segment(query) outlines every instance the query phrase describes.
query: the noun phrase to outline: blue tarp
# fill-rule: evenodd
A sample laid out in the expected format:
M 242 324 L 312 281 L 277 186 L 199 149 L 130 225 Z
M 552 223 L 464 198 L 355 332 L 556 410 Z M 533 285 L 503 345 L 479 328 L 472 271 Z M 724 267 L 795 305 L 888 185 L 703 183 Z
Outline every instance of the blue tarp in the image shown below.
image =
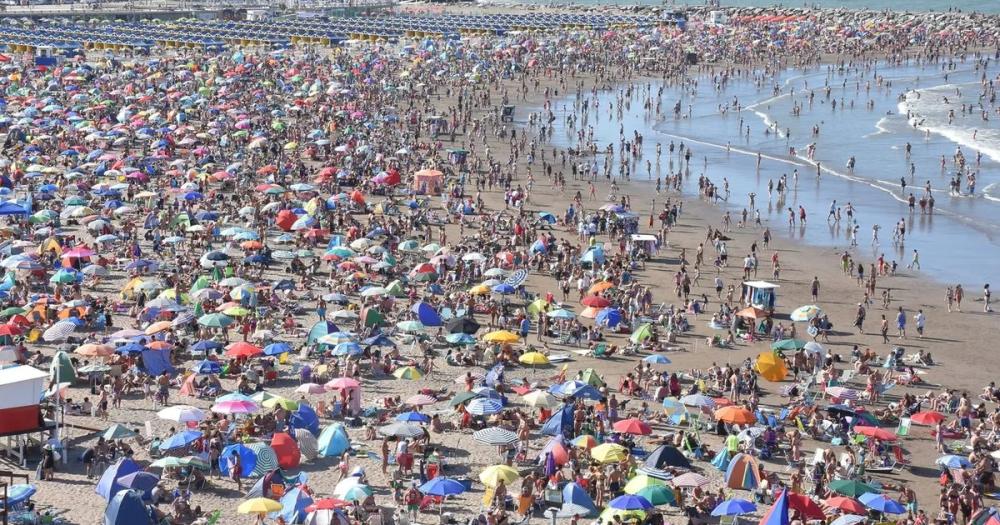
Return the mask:
M 112 498 L 107 507 L 105 513 L 105 525 L 153 525 L 153 522 L 146 507 L 143 503 L 139 492 L 130 490 L 121 490 Z
M 173 375 L 175 370 L 171 363 L 170 354 L 170 349 L 157 350 L 147 349 L 142 352 L 142 358 L 144 367 L 146 372 L 153 376 L 157 376 L 165 372 Z
M 128 458 L 123 458 L 106 469 L 99 480 L 95 489 L 96 493 L 102 496 L 104 499 L 109 500 L 120 491 L 126 488 L 117 482 L 119 478 L 141 470 L 138 464 Z

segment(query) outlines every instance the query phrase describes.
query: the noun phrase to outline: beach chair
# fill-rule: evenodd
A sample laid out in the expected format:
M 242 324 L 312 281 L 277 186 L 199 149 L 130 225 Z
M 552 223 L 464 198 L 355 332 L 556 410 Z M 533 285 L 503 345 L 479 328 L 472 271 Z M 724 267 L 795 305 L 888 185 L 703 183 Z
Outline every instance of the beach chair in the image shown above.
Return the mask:
M 893 445 L 892 449 L 894 457 L 895 463 L 902 466 L 908 466 L 909 464 L 908 460 L 903 456 L 902 448 L 898 445 Z
M 899 422 L 898 426 L 896 430 L 896 435 L 902 437 L 908 435 L 910 430 L 911 422 L 910 418 L 901 418 Z

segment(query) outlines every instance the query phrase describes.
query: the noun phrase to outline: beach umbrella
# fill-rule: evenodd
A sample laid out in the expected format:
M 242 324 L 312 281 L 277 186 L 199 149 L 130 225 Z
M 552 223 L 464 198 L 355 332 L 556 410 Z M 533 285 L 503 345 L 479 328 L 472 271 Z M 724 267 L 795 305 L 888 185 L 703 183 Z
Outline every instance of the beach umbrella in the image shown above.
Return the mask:
M 581 304 L 590 307 L 598 309 L 606 308 L 610 306 L 611 302 L 607 299 L 603 297 L 595 295 L 590 295 L 581 300 Z
M 857 480 L 850 480 L 843 479 L 831 481 L 827 487 L 832 491 L 851 498 L 856 498 L 867 493 L 879 493 L 880 491 L 874 487 Z
M 805 322 L 810 321 L 814 318 L 822 315 L 822 311 L 821 308 L 815 305 L 806 305 L 796 308 L 790 315 L 790 320 L 797 322 Z
M 947 419 L 948 418 L 939 412 L 933 411 L 922 411 L 914 414 L 910 417 L 911 423 L 928 426 L 934 425 Z
M 754 503 L 744 499 L 734 498 L 719 503 L 711 512 L 711 516 L 733 516 L 752 513 L 756 511 L 757 507 Z
M 102 474 L 95 488 L 95 492 L 108 501 L 123 488 L 118 479 L 134 472 L 142 471 L 141 469 L 134 461 L 129 458 L 122 458 L 108 467 Z
M 552 408 L 559 405 L 559 401 L 551 394 L 543 390 L 534 390 L 523 395 L 522 398 L 526 405 L 535 408 Z
M 878 427 L 870 426 L 863 426 L 859 425 L 852 428 L 855 433 L 883 441 L 895 441 L 899 438 L 895 433 Z
M 853 514 L 863 514 L 867 512 L 864 506 L 856 500 L 849 497 L 840 496 L 836 496 L 825 499 L 824 503 L 826 506 L 839 509 L 845 512 Z
M 247 500 L 240 504 L 237 509 L 237 512 L 241 514 L 265 514 L 282 511 L 283 506 L 278 502 L 271 499 L 261 497 Z
M 439 400 L 431 396 L 424 394 L 416 394 L 406 399 L 404 404 L 420 407 L 421 406 L 433 404 Z
M 389 437 L 408 438 L 415 438 L 423 436 L 425 432 L 424 427 L 410 423 L 396 422 L 378 428 L 379 434 Z
M 614 422 L 613 427 L 614 431 L 625 434 L 640 435 L 648 435 L 652 433 L 650 426 L 646 423 L 636 418 L 631 418 Z
M 846 514 L 839 517 L 835 520 L 830 523 L 830 525 L 855 525 L 867 521 L 868 518 L 866 516 L 854 514 Z
M 635 495 L 646 499 L 654 506 L 667 505 L 676 505 L 676 500 L 673 491 L 669 488 L 665 486 L 648 486 L 635 493 Z
M 482 340 L 486 342 L 505 343 L 517 343 L 520 339 L 519 334 L 505 330 L 497 330 L 499 331 L 490 332 L 483 336 Z
M 754 366 L 757 372 L 767 381 L 776 382 L 782 381 L 788 373 L 788 371 L 783 359 L 773 352 L 763 352 L 757 356 Z
M 500 427 L 488 427 L 475 432 L 473 435 L 474 440 L 488 445 L 499 446 L 510 445 L 518 441 L 517 433 Z
M 211 328 L 224 328 L 234 323 L 234 319 L 222 313 L 212 313 L 206 314 L 198 318 L 197 322 L 199 325 Z
M 318 455 L 318 439 L 309 429 L 303 428 L 295 428 L 293 432 L 295 439 L 299 446 L 302 456 L 307 460 L 314 460 Z
M 234 400 L 220 401 L 213 405 L 210 410 L 214 413 L 227 415 L 240 414 L 249 414 L 257 412 L 260 408 L 257 403 L 252 401 Z
M 965 457 L 954 455 L 946 455 L 936 459 L 934 464 L 950 469 L 966 469 L 972 467 L 972 463 Z
M 600 463 L 607 463 L 618 462 L 625 458 L 629 452 L 627 448 L 615 443 L 606 443 L 599 445 L 590 450 L 591 457 L 596 461 Z
M 256 442 L 245 445 L 254 453 L 256 460 L 256 464 L 253 471 L 248 477 L 256 477 L 261 476 L 278 468 L 279 464 L 278 458 L 275 452 L 268 443 L 262 442 Z
M 250 343 L 243 341 L 241 341 L 228 345 L 225 354 L 230 357 L 254 357 L 263 353 L 263 349 Z
M 702 394 L 690 394 L 683 397 L 679 400 L 682 405 L 689 406 L 713 408 L 716 406 L 716 401 L 712 398 L 706 396 Z
M 189 430 L 176 433 L 160 442 L 159 449 L 162 451 L 178 448 L 186 447 L 193 443 L 202 437 L 202 432 Z
M 654 364 L 670 364 L 671 360 L 665 356 L 658 354 L 653 354 L 643 358 L 643 362 Z
M 138 435 L 136 432 L 120 424 L 115 423 L 100 434 L 106 441 L 119 440 L 134 437 Z
M 319 395 L 324 394 L 328 391 L 324 385 L 320 385 L 316 383 L 304 383 L 295 388 L 295 392 L 313 395 Z
M 541 365 L 545 365 L 549 364 L 549 358 L 540 352 L 534 351 L 536 352 L 528 352 L 521 355 L 517 360 L 522 364 L 534 366 Z
M 162 409 L 157 412 L 157 417 L 161 419 L 182 423 L 189 422 L 198 422 L 205 419 L 205 413 L 200 409 L 192 406 L 184 405 L 175 405 Z
M 149 499 L 153 490 L 159 482 L 160 478 L 154 474 L 148 472 L 138 471 L 119 477 L 117 481 L 123 488 L 139 491 L 142 495 L 143 499 Z
M 902 514 L 906 513 L 905 507 L 898 502 L 889 498 L 882 494 L 871 493 L 862 494 L 857 500 L 868 508 L 875 511 L 888 514 Z
M 771 344 L 771 349 L 776 351 L 777 350 L 785 350 L 792 351 L 801 349 L 805 348 L 806 342 L 802 340 L 796 339 L 784 339 Z
M 612 508 L 622 510 L 648 510 L 653 508 L 652 503 L 645 498 L 641 496 L 630 494 L 625 494 L 611 500 L 608 505 Z
M 397 369 L 393 372 L 393 376 L 399 379 L 417 380 L 423 378 L 423 373 L 418 369 L 412 366 L 405 366 Z
M 732 405 L 717 409 L 714 413 L 716 420 L 731 424 L 748 425 L 756 422 L 756 416 L 748 410 L 742 407 Z
M 430 423 L 431 418 L 425 414 L 420 413 L 415 411 L 409 411 L 402 413 L 398 414 L 393 420 L 401 422 L 424 423 Z
M 711 481 L 704 476 L 693 472 L 688 472 L 676 477 L 671 480 L 674 486 L 681 487 L 694 488 L 703 486 L 709 483 Z
M 444 497 L 461 494 L 465 491 L 465 486 L 460 482 L 444 477 L 439 476 L 425 483 L 419 487 L 420 492 L 432 496 Z
M 480 326 L 473 318 L 466 316 L 451 318 L 445 322 L 444 326 L 447 332 L 454 334 L 462 333 L 467 334 L 474 334 L 479 330 Z
M 496 487 L 501 480 L 508 485 L 521 476 L 518 471 L 511 467 L 506 465 L 493 465 L 483 470 L 479 476 L 480 482 L 489 487 Z
M 221 365 L 217 362 L 206 359 L 198 362 L 190 369 L 197 374 L 202 375 L 220 374 L 222 370 Z M 123 347 L 119 350 L 122 350 L 126 347 Z
M 272 396 L 262 401 L 261 406 L 271 409 L 279 407 L 289 411 L 296 410 L 299 406 L 299 402 L 279 396 Z
M 292 349 L 288 343 L 284 342 L 274 342 L 264 347 L 263 351 L 264 355 L 273 356 L 279 355 L 290 352 Z
M 474 415 L 490 415 L 498 412 L 502 410 L 503 406 L 501 402 L 495 399 L 477 397 L 477 398 L 470 400 L 467 406 L 468 412 Z

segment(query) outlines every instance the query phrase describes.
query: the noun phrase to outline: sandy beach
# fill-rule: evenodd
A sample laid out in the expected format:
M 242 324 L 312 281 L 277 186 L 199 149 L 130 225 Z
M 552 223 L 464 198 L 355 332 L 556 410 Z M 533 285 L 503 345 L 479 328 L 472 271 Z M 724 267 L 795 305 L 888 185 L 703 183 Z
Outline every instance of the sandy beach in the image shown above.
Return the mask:
M 492 156 L 504 172 L 512 175 L 511 186 L 525 188 L 529 183 L 529 169 L 532 174 L 526 202 L 516 211 L 505 203 L 505 192 L 502 186 L 477 190 L 472 179 L 486 176 L 486 169 L 475 172 L 469 168 L 465 196 L 482 202 L 475 213 L 461 218 L 462 223 L 451 217 L 439 226 L 417 229 L 422 244 L 435 242 L 443 246 L 455 246 L 465 237 L 485 231 L 484 218 L 499 217 L 503 213 L 534 223 L 540 212 L 549 212 L 559 220 L 549 228 L 539 229 L 533 233 L 552 235 L 556 244 L 564 242 L 576 247 L 575 254 L 585 253 L 587 241 L 577 234 L 577 224 L 566 224 L 564 220 L 567 209 L 578 191 L 582 196 L 582 209 L 575 210 L 577 214 L 593 214 L 602 206 L 619 203 L 624 199 L 637 216 L 639 233 L 659 234 L 660 218 L 650 216 L 653 198 L 657 216 L 665 201 L 681 206 L 677 221 L 665 234 L 661 250 L 629 272 L 636 281 L 651 290 L 653 304 L 683 308 L 685 302 L 676 289 L 675 280 L 683 267 L 692 279 L 689 297 L 699 301 L 704 297 L 708 300 L 698 306 L 702 313 L 686 315 L 691 329 L 676 334 L 676 340 L 666 345 L 670 350 L 656 354 L 666 356 L 671 363 L 653 367 L 689 377 L 699 376 L 716 367 L 737 367 L 769 350 L 772 339 L 750 342 L 741 339 L 727 349 L 709 344 L 713 336 L 725 337 L 727 331 L 710 328 L 710 321 L 726 298 L 718 299 L 715 278 L 721 279 L 725 287 L 735 285 L 737 292 L 734 304 L 739 302 L 739 286 L 744 275 L 743 260 L 754 244 L 759 263 L 751 278 L 779 284 L 772 324 L 790 328 L 794 323 L 798 339 L 811 340 L 804 322 L 793 323 L 788 316 L 802 305 L 819 305 L 832 323 L 828 336 L 817 339 L 832 359 L 831 370 L 852 370 L 852 350 L 855 346 L 862 353 L 870 349 L 884 360 L 895 346 L 906 356 L 920 352 L 933 354 L 933 366 L 909 363 L 898 370 L 892 367 L 892 378 L 881 378 L 892 385 L 876 404 L 869 406 L 862 399 L 856 403 L 873 411 L 885 410 L 889 403 L 899 403 L 905 394 L 919 396 L 929 392 L 936 396 L 947 389 L 968 397 L 974 406 L 983 402 L 979 397 L 985 386 L 995 379 L 991 343 L 997 334 L 992 313 L 983 312 L 982 283 L 965 282 L 966 294 L 961 310 L 949 312 L 945 291 L 950 284 L 937 280 L 936 276 L 905 268 L 906 258 L 893 275 L 879 276 L 875 290 L 865 305 L 867 314 L 862 333 L 852 326 L 858 307 L 866 298 L 864 289 L 853 275 L 844 274 L 841 257 L 844 247 L 811 246 L 789 235 L 780 215 L 764 219 L 762 225 L 724 226 L 725 207 L 713 205 L 707 198 L 666 190 L 654 195 L 650 183 L 634 183 L 616 178 L 613 186 L 603 175 L 589 178 L 571 176 L 568 163 L 554 169 L 566 179 L 561 186 L 553 185 L 553 179 L 545 174 L 538 157 L 529 164 L 523 145 L 512 151 L 510 137 L 477 136 L 469 125 L 466 133 L 458 133 L 452 138 L 445 132 L 432 140 L 441 142 L 440 151 L 453 148 L 470 150 L 470 157 Z M 94 446 L 100 433 L 114 422 L 144 434 L 150 429 L 154 438 L 163 439 L 181 429 L 181 424 L 156 417 L 156 412 L 163 407 L 137 393 L 124 396 L 120 407 L 111 407 L 106 416 L 70 415 L 65 416 L 68 450 L 64 451 L 68 461 L 57 465 L 54 480 L 35 480 L 36 458 L 23 465 L 11 465 L 12 470 L 29 474 L 38 491 L 33 498 L 39 510 L 49 510 L 68 523 L 104 523 L 106 502 L 94 492 L 95 479 L 89 479 L 79 458 L 84 451 Z M 574 72 L 571 80 L 551 69 L 537 68 L 515 80 L 504 80 L 476 85 L 475 94 L 463 93 L 462 103 L 475 105 L 467 115 L 467 124 L 477 120 L 484 128 L 504 97 L 516 106 L 513 123 L 507 125 L 506 133 L 516 130 L 519 137 L 527 135 L 527 141 L 549 151 L 547 158 L 551 161 L 553 145 L 548 140 L 539 137 L 543 106 L 578 91 L 586 94 L 592 90 L 622 90 L 630 82 L 641 85 L 661 79 L 664 71 L 646 71 L 606 64 L 597 77 L 591 72 Z M 620 419 L 635 417 L 649 422 L 654 434 L 636 438 L 647 452 L 657 439 L 669 439 L 677 432 L 691 429 L 686 425 L 667 424 L 661 417 L 664 413 L 662 402 L 649 392 L 632 398 L 620 390 L 622 377 L 634 371 L 650 353 L 646 349 L 635 355 L 620 355 L 604 358 L 581 355 L 587 346 L 560 343 L 553 337 L 539 338 L 535 325 L 525 341 L 549 355 L 568 354 L 564 378 L 571 379 L 585 369 L 594 369 L 620 401 L 628 401 L 618 413 Z M 427 415 L 440 414 L 443 420 L 457 423 L 460 417 L 447 402 L 454 394 L 465 390 L 463 376 L 470 371 L 485 373 L 487 369 L 481 366 L 453 366 L 445 361 L 446 345 L 439 345 L 432 371 L 415 380 L 400 379 L 368 368 L 357 378 L 361 385 L 361 405 L 368 407 L 380 406 L 386 398 L 408 398 L 421 390 L 446 393 L 438 396 L 439 402 L 422 408 Z M 464 522 L 483 511 L 483 485 L 477 478 L 485 468 L 502 462 L 496 448 L 472 439 L 473 428 L 430 433 L 430 443 L 440 452 L 446 477 L 473 479 L 472 490 L 445 501 L 443 511 Z M 933 518 L 938 515 L 939 468 L 934 461 L 940 454 L 928 426 L 913 425 L 907 436 L 900 438 L 901 456 L 908 464 L 888 474 L 867 474 L 875 481 L 882 483 L 886 495 L 898 500 L 902 486 L 912 488 L 920 508 Z M 305 344 L 305 333 L 316 321 L 317 301 L 304 299 L 294 321 L 299 328 L 295 337 L 283 333 L 279 340 L 286 341 L 295 349 L 277 369 L 277 379 L 264 387 L 266 391 L 290 400 L 306 399 L 315 407 L 320 400 L 331 405 L 337 398 L 337 392 L 317 395 L 302 394 L 295 391 L 300 385 L 299 373 L 305 364 L 316 365 L 316 358 L 299 351 Z M 346 428 L 352 445 L 358 454 L 350 456 L 350 468 L 363 467 L 384 523 L 390 523 L 394 512 L 402 506 L 393 497 L 391 486 L 393 466 L 383 474 L 379 459 L 382 439 L 366 439 L 366 427 L 376 423 L 366 420 L 363 426 Z M 251 523 L 253 517 L 236 514 L 235 509 L 244 496 L 234 482 L 209 474 L 206 487 L 193 493 L 190 503 L 206 513 L 221 511 L 217 523 Z M 373 105 L 392 101 L 418 105 L 422 115 L 454 115 L 460 99 L 457 91 L 462 84 L 459 80 L 423 91 L 421 96 L 367 101 Z M 788 451 L 759 461 L 767 473 L 775 473 L 781 482 L 791 485 L 795 469 L 790 464 L 802 465 L 803 473 L 812 469 L 808 462 L 817 448 L 832 448 L 839 455 L 845 447 L 805 436 L 801 448 L 802 461 L 789 461 Z M 340 479 L 339 457 L 305 460 L 299 469 L 308 477 L 307 486 L 316 497 L 332 495 Z M 523 380 L 546 388 L 554 383 L 564 364 L 552 364 L 535 367 L 522 366 L 512 363 L 505 371 L 507 385 L 519 385 Z M 532 267 L 523 288 L 539 299 L 551 292 L 557 302 L 561 302 L 559 283 L 550 273 L 547 259 L 540 271 Z M 790 374 L 778 382 L 760 382 L 759 407 L 777 413 L 790 402 L 789 396 L 781 394 L 781 389 L 797 383 Z M 358 289 L 347 285 L 347 273 L 329 279 L 324 275 L 329 266 L 324 262 L 319 276 L 306 287 L 299 285 L 292 293 L 299 297 L 313 291 L 315 297 L 338 290 Z M 724 473 L 709 463 L 707 458 L 694 462 L 695 470 L 711 480 L 703 489 L 709 493 L 723 488 L 726 493 L 752 499 L 748 492 L 725 488 Z M 131 278 L 124 272 L 116 272 L 83 291 L 87 296 L 116 298 Z M 535 238 L 516 239 L 507 234 L 497 234 L 492 238 L 470 239 L 465 244 L 499 252 L 507 238 L 518 243 L 513 249 L 524 252 Z M 710 229 L 725 229 L 728 263 L 717 272 L 711 261 L 717 257 L 707 236 Z M 199 338 L 192 331 L 176 337 L 174 360 L 178 370 L 188 369 L 202 356 L 182 351 L 181 338 L 190 343 Z M 370 227 L 383 217 L 371 212 L 382 197 L 366 194 L 367 201 L 373 207 L 351 214 L 363 230 Z M 208 411 L 215 402 L 212 397 L 202 398 L 182 395 L 173 386 L 170 391 L 170 404 L 183 403 Z M 407 337 L 397 332 L 391 336 L 397 340 L 401 354 L 422 368 L 425 362 L 419 348 L 409 343 Z M 276 282 L 294 275 L 284 269 L 287 264 L 276 264 L 255 275 L 256 282 Z M 173 257 L 172 249 L 161 247 L 158 253 L 150 240 L 138 236 L 137 244 L 148 257 L 169 262 Z M 27 345 L 28 349 L 43 355 L 38 364 L 43 370 L 59 345 L 41 340 Z M 77 404 L 85 397 L 97 399 L 84 380 L 66 388 L 64 396 Z M 305 160 L 308 171 L 292 178 L 301 182 L 311 180 L 319 169 L 334 165 L 331 156 L 323 160 Z M 129 315 L 127 310 L 113 314 L 114 328 L 145 329 L 145 324 Z M 698 434 L 703 447 L 716 451 L 726 448 L 724 437 L 702 429 Z M 531 428 L 527 457 L 535 458 L 550 439 Z M 629 346 L 630 331 L 615 333 L 604 330 L 604 343 L 624 349 Z M 135 451 L 134 459 L 145 467 L 153 459 L 144 440 L 129 440 Z M 404 320 L 406 311 L 416 302 L 415 298 L 399 297 L 391 311 L 393 320 Z M 688 518 L 680 508 L 660 506 L 664 520 L 673 523 L 688 523 Z M 426 200 L 426 214 L 442 217 L 448 213 L 442 206 L 444 199 L 433 197 Z M 196 260 L 205 250 L 192 244 L 181 246 L 178 261 Z M 831 401 L 815 384 L 805 397 L 815 406 L 827 406 Z M 64 230 L 83 241 L 94 240 L 85 225 L 63 224 Z M 865 250 L 852 250 L 853 268 L 862 263 L 866 270 L 876 260 Z M 906 338 L 897 338 L 895 320 L 900 307 L 909 323 Z M 825 228 L 823 210 L 812 210 L 806 229 Z M 866 391 L 866 376 L 860 375 L 840 385 L 858 392 Z M 574 285 L 566 302 L 567 308 L 578 313 L 584 309 Z M 683 160 L 680 152 L 664 152 L 662 162 L 683 166 L 692 162 Z M 608 255 L 618 252 L 618 239 L 599 234 L 596 241 L 605 243 Z M 926 317 L 926 330 L 921 338 L 913 328 L 914 317 L 919 310 Z M 535 412 L 524 404 L 520 396 L 508 394 L 512 409 L 531 414 Z M 223 392 L 237 391 L 237 377 L 220 377 Z M 879 321 L 882 314 L 888 319 L 890 342 L 886 345 L 879 330 Z M 420 523 L 435 522 L 439 517 L 438 508 L 419 513 Z M 721 70 L 705 64 L 696 75 L 700 79 L 709 79 Z M 179 275 L 188 274 L 190 286 L 197 275 L 206 272 L 195 267 L 183 266 Z M 699 245 L 703 245 L 705 262 L 696 269 L 694 262 Z M 770 505 L 759 504 L 758 511 L 742 518 L 758 520 Z M 513 294 L 509 299 L 515 311 L 529 305 Z M 984 435 L 992 436 L 993 428 L 990 417 L 983 417 Z M 479 336 L 488 330 L 489 314 L 478 314 L 477 319 L 484 327 Z M 528 460 L 514 465 L 525 474 L 534 469 Z M 613 114 L 608 110 L 609 121 L 601 121 L 600 126 L 618 127 Z M 784 434 L 798 426 L 794 421 L 785 421 L 780 433 Z M 238 341 L 244 338 L 235 331 L 238 324 L 228 333 L 228 341 Z M 775 278 L 771 260 L 775 255 L 780 263 L 780 274 Z M 622 37 L 607 38 L 608 46 L 622 47 Z M 354 293 L 351 302 L 359 312 L 363 299 Z M 883 307 L 882 292 L 891 288 L 891 300 Z M 984 263 L 982 280 L 989 281 L 991 267 Z M 698 178 L 697 169 L 684 177 L 689 184 Z M 686 393 L 696 383 L 686 378 L 682 383 Z M 762 236 L 765 227 L 773 235 L 765 246 Z M 411 160 L 405 168 L 430 167 Z M 251 206 L 262 207 L 266 201 L 254 197 Z M 887 422 L 883 428 L 895 434 L 895 423 Z M 592 155 L 578 157 L 584 165 L 592 162 Z M 538 112 L 537 120 L 528 123 L 528 112 Z M 320 417 L 322 429 L 335 420 Z M 956 437 L 954 441 L 969 445 L 969 437 Z M 819 283 L 818 297 L 812 298 L 815 280 Z M 641 104 L 638 86 L 632 104 Z M 545 519 L 539 512 L 530 517 L 532 521 Z M 346 139 L 347 133 L 338 128 L 333 132 Z M 636 164 L 654 160 L 647 157 L 638 157 Z M 803 488 L 808 491 L 813 486 L 806 477 Z M 990 401 L 986 414 L 992 413 L 996 405 Z M 593 319 L 581 319 L 584 325 L 593 326 Z M 302 248 L 313 250 L 314 246 L 299 243 Z M 656 420 L 649 420 L 649 413 L 658 414 Z M 164 482 L 170 491 L 177 484 Z M 75 356 L 82 367 L 85 357 Z M 903 385 L 904 377 L 916 384 Z M 665 106 L 672 105 L 673 100 L 662 100 Z M 425 125 L 421 131 L 426 134 L 430 127 Z M 612 201 L 607 198 L 612 193 L 617 197 Z M 915 375 L 907 373 L 911 364 Z M 929 400 L 923 410 L 931 410 Z M 800 379 L 810 375 L 803 370 Z M 904 515 L 898 517 L 902 523 L 907 519 Z M 811 423 L 805 416 L 803 426 Z M 962 266 L 966 260 L 953 262 Z M 439 153 L 437 162 L 444 164 Z M 267 125 L 263 120 L 254 125 Z M 230 187 L 231 195 L 239 194 Z

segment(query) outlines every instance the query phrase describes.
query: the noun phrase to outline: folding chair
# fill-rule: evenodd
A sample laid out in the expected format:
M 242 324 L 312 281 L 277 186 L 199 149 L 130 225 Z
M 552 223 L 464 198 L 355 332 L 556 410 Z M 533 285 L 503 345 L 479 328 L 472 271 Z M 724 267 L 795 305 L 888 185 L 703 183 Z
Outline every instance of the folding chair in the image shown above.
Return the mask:
M 911 418 L 901 418 L 898 426 L 896 430 L 896 435 L 902 437 L 908 435 L 910 430 L 911 424 Z

